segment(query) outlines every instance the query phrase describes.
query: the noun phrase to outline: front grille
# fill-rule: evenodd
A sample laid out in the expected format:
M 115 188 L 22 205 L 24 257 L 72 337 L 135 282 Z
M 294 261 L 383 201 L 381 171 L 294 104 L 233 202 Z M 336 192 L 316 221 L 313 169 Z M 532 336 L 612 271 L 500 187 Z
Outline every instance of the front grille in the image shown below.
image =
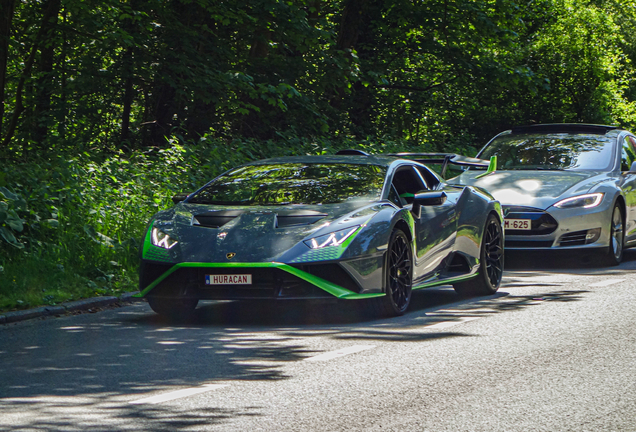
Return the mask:
M 503 206 L 504 214 L 506 219 L 529 219 L 531 222 L 531 230 L 515 230 L 507 229 L 506 232 L 511 235 L 520 236 L 545 235 L 552 233 L 557 229 L 558 225 L 557 221 L 547 212 L 536 208 L 516 206 Z
M 301 270 L 313 275 L 314 275 L 354 292 L 360 292 L 360 287 L 347 272 L 340 265 L 333 263 L 329 264 L 324 264 L 304 265 L 296 266 Z
M 536 248 L 545 248 L 552 247 L 553 243 L 551 240 L 547 241 L 525 240 L 505 240 L 505 248 L 529 248 L 527 249 Z
M 150 294 L 157 297 L 166 297 L 171 298 L 179 295 L 211 300 L 254 299 L 334 298 L 330 294 L 310 283 L 278 268 L 206 268 L 182 268 L 178 269 L 157 285 Z M 206 275 L 216 275 L 214 274 L 231 275 L 252 274 L 252 285 L 205 285 Z

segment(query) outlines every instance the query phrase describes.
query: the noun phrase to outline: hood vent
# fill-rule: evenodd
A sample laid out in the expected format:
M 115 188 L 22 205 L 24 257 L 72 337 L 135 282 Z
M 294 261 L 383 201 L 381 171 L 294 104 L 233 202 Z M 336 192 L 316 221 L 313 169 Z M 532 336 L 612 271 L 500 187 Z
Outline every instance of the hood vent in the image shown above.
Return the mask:
M 275 212 L 267 211 L 262 212 L 246 210 L 227 210 L 211 211 L 204 213 L 194 215 L 192 225 L 210 228 L 219 228 L 228 223 L 237 217 L 245 213 L 274 213 L 276 216 L 275 228 L 283 228 L 297 226 L 310 225 L 328 216 L 327 214 L 309 210 L 297 210 L 283 210 Z
M 200 214 L 194 215 L 192 224 L 196 226 L 201 226 L 209 228 L 218 228 L 226 224 L 235 218 L 239 216 L 244 213 L 244 211 L 234 210 L 223 210 L 219 211 L 212 211 Z
M 309 210 L 289 210 L 287 211 L 283 211 L 277 212 L 276 225 L 277 228 L 282 228 L 296 226 L 311 225 L 329 215 Z

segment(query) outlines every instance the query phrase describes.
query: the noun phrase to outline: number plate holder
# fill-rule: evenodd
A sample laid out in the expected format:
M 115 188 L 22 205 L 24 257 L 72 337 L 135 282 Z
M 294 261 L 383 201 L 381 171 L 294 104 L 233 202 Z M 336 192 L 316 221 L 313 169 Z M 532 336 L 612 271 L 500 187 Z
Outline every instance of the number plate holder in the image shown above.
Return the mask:
M 252 274 L 220 274 L 218 275 L 205 275 L 205 285 L 252 285 Z
M 531 230 L 532 228 L 531 219 L 504 219 L 504 230 Z

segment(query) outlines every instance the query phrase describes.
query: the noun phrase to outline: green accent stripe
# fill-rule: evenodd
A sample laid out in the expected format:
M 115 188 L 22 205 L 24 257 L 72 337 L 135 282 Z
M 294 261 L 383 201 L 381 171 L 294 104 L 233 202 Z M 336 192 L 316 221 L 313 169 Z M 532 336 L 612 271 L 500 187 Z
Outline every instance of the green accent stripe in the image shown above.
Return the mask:
M 181 268 L 203 267 L 204 268 L 278 268 L 310 283 L 339 299 L 361 299 L 385 296 L 385 293 L 380 293 L 360 294 L 344 288 L 326 280 L 293 267 L 286 264 L 274 262 L 262 263 L 207 263 L 188 262 L 176 264 L 172 267 L 134 297 L 144 297 L 162 281 L 174 272 Z
M 450 284 L 463 281 L 469 280 L 479 275 L 479 272 L 471 275 L 466 275 L 440 280 L 433 281 L 415 286 L 411 289 L 415 290 L 432 287 L 442 285 Z

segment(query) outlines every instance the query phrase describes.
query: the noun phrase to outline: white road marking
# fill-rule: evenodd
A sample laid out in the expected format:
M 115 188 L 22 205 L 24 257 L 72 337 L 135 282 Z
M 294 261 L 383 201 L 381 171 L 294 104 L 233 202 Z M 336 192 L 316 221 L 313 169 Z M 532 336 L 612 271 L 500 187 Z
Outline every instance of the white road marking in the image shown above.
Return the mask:
M 429 329 L 433 328 L 438 329 L 451 327 L 462 323 L 479 319 L 480 317 L 459 317 L 458 319 L 451 321 L 446 321 L 426 326 L 424 326 L 428 329 Z
M 330 360 L 336 358 L 370 349 L 375 347 L 375 345 L 355 345 L 350 347 L 344 348 L 334 351 L 329 352 L 315 356 L 306 358 L 303 360 L 308 361 L 323 361 Z
M 612 285 L 620 283 L 625 281 L 627 279 L 611 279 L 603 281 L 588 285 L 590 287 L 603 287 Z
M 227 384 L 205 384 L 198 387 L 179 390 L 159 395 L 137 400 L 129 402 L 131 404 L 158 404 L 164 402 L 210 391 L 230 386 Z

